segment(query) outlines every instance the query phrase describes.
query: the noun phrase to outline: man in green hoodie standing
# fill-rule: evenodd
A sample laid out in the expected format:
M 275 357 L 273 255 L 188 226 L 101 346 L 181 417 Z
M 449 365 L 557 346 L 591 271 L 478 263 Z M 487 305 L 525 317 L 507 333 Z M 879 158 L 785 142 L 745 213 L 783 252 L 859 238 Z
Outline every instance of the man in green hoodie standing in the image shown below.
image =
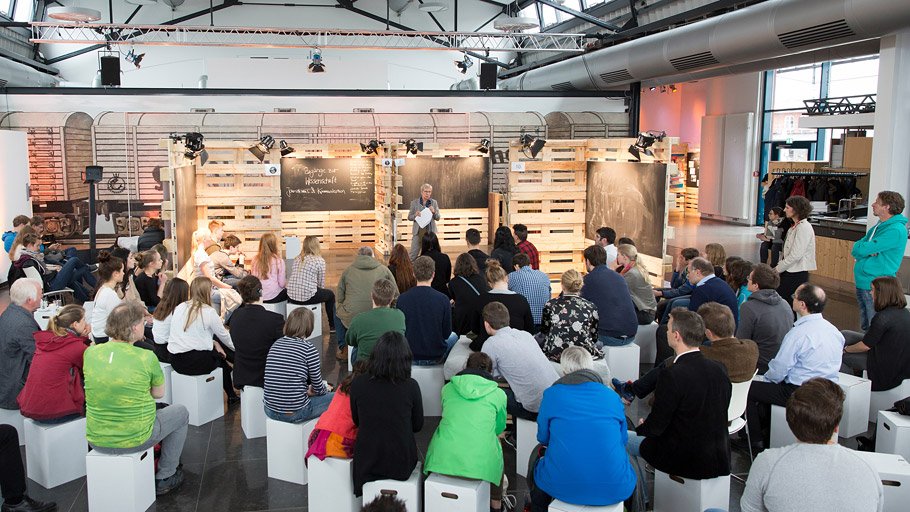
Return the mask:
M 862 330 L 866 332 L 875 313 L 871 292 L 871 281 L 878 277 L 895 275 L 902 261 L 908 237 L 907 226 L 908 219 L 902 215 L 905 205 L 904 198 L 896 191 L 881 191 L 871 206 L 873 215 L 879 218 L 879 222 L 861 239 L 854 244 L 851 254 L 855 259 L 854 274 L 857 298 L 860 308 Z

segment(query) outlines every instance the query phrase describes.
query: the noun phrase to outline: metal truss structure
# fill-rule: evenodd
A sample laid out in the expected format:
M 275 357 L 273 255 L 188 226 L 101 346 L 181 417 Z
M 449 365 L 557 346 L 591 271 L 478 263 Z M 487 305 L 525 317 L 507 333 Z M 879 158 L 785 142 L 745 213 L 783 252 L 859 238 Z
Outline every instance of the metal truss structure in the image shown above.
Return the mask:
M 56 44 L 166 46 L 242 47 L 263 48 L 303 48 L 375 50 L 423 50 L 511 52 L 569 52 L 580 53 L 584 51 L 585 38 L 583 34 L 529 33 L 511 33 L 391 31 L 286 28 L 107 24 L 31 22 L 32 43 Z
M 876 106 L 876 94 L 868 94 L 866 95 L 860 95 L 840 97 L 835 97 L 807 100 L 803 100 L 807 114 L 810 116 L 829 115 L 874 113 Z

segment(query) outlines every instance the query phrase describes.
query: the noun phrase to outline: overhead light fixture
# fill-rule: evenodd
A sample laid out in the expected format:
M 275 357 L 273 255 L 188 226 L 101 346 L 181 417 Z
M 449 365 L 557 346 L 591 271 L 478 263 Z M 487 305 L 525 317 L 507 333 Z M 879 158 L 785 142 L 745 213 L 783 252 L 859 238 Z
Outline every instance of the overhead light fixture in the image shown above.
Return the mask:
M 266 155 L 268 155 L 275 142 L 274 138 L 270 135 L 265 135 L 260 138 L 258 143 L 249 148 L 249 151 L 256 156 L 261 164 L 264 160 Z
M 546 140 L 529 134 L 523 134 L 520 139 L 521 146 L 524 153 L 532 158 L 536 158 L 536 157 L 546 144 Z
M 640 132 L 635 144 L 631 145 L 628 150 L 630 154 L 640 161 L 642 153 L 649 156 L 654 156 L 653 152 L 649 149 L 655 142 L 662 141 L 666 136 L 666 131 L 648 131 L 646 132 Z
M 282 157 L 287 156 L 295 152 L 294 148 L 289 146 L 286 140 L 281 139 L 279 143 L 280 152 Z
M 421 142 L 417 143 L 415 139 L 411 138 L 406 141 L 399 141 L 400 144 L 404 144 L 406 147 L 406 152 L 415 155 L 419 152 L 422 152 L 424 144 Z
M 176 140 L 182 140 L 184 143 L 184 156 L 190 160 L 195 160 L 198 156 L 200 159 L 200 166 L 205 164 L 208 159 L 208 154 L 205 148 L 203 134 L 196 132 L 190 132 L 181 137 L 177 136 L 173 138 Z
M 312 52 L 311 57 L 311 62 L 308 66 L 308 72 L 315 73 L 320 73 L 325 72 L 325 65 L 322 61 L 321 50 L 317 48 Z
M 47 17 L 54 20 L 60 21 L 80 23 L 85 23 L 98 21 L 102 18 L 100 11 L 88 8 L 72 6 L 56 6 L 47 8 Z
M 677 91 L 678 90 L 676 85 L 675 84 L 671 84 L 669 87 L 670 92 L 672 93 L 676 93 Z
M 480 140 L 479 144 L 476 149 L 480 152 L 484 154 L 489 153 L 491 146 L 491 142 L 489 138 L 484 138 Z
M 153 5 L 157 3 L 157 0 L 126 0 L 124 1 L 128 4 L 137 5 Z
M 445 11 L 449 8 L 447 5 L 441 2 L 422 2 L 418 7 L 419 11 L 430 13 Z
M 458 60 L 454 61 L 456 66 L 461 74 L 466 74 L 467 70 L 472 67 L 474 63 L 472 59 L 466 54 L 465 54 L 462 60 Z
M 505 32 L 521 32 L 521 31 L 534 29 L 540 27 L 539 22 L 536 17 L 515 16 L 511 17 L 501 18 L 494 21 L 494 29 Z
M 360 142 L 360 146 L 363 153 L 368 155 L 373 154 L 377 154 L 378 150 L 381 145 L 385 144 L 385 141 L 379 141 L 374 139 L 365 144 Z
M 130 49 L 130 50 L 125 57 L 126 61 L 132 63 L 138 70 L 141 66 L 141 62 L 145 55 L 145 53 L 139 54 L 137 55 L 134 50 L 135 49 Z
M 658 88 L 655 86 L 650 86 L 649 89 L 650 91 L 654 91 Z

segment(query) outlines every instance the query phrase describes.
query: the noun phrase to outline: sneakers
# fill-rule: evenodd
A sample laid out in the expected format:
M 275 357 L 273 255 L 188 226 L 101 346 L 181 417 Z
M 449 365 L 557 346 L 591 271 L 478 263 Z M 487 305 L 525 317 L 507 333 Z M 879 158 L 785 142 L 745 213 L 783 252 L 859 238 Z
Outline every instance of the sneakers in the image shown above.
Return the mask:
M 613 378 L 611 382 L 614 388 L 621 398 L 626 405 L 630 405 L 635 398 L 635 396 L 631 389 L 632 381 L 623 382 L 616 378 Z
M 55 502 L 41 502 L 33 499 L 25 495 L 22 500 L 17 505 L 12 505 L 5 503 L 2 506 L 2 512 L 53 512 L 57 510 L 57 506 Z
M 156 489 L 156 496 L 161 496 L 170 492 L 180 487 L 184 480 L 184 473 L 181 467 L 178 467 L 175 473 L 170 477 L 163 479 L 155 479 Z
M 336 352 L 336 359 L 340 361 L 347 361 L 348 357 L 348 346 L 346 346 Z

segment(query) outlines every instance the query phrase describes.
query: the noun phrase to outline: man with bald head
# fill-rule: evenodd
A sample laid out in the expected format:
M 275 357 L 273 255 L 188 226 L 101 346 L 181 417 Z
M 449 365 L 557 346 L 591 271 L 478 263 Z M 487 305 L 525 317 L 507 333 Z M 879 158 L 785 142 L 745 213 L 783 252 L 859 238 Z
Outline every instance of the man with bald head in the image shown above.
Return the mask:
M 17 397 L 25 383 L 35 348 L 34 333 L 40 329 L 33 315 L 40 305 L 43 292 L 42 282 L 29 278 L 19 278 L 10 288 L 10 304 L 0 317 L 0 379 L 0 409 L 18 410 Z
M 816 285 L 805 283 L 798 287 L 792 298 L 792 308 L 798 316 L 794 326 L 786 335 L 777 354 L 768 364 L 768 370 L 764 375 L 764 382 L 753 382 L 749 392 L 748 419 L 753 440 L 762 439 L 767 448 L 770 435 L 770 405 L 786 406 L 789 396 L 801 385 L 810 379 L 818 377 L 837 382 L 845 338 L 836 327 L 821 316 L 826 304 L 826 293 Z

